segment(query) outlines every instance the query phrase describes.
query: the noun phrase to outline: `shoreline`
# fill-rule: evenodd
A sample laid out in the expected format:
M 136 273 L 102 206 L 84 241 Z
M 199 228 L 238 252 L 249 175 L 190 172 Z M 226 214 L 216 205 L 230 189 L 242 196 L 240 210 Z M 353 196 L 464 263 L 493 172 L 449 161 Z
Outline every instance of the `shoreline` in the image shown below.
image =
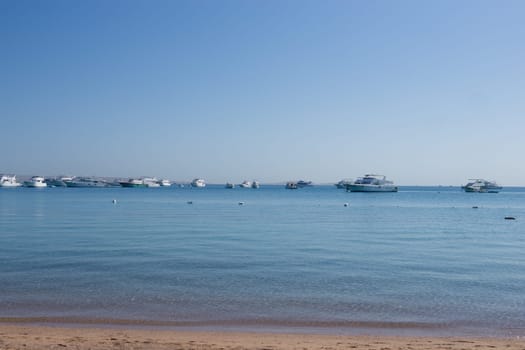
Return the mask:
M 456 337 L 400 336 L 352 335 L 331 335 L 323 334 L 251 332 L 201 331 L 150 329 L 135 329 L 123 327 L 113 328 L 99 328 L 95 326 L 83 327 L 74 326 L 24 325 L 0 322 L 0 349 L 20 350 L 25 349 L 150 349 L 226 350 L 233 349 L 273 350 L 277 349 L 290 350 L 346 349 L 391 350 L 397 349 L 428 350 L 436 349 L 469 350 L 498 349 L 521 350 L 525 349 L 525 339 L 520 337 L 510 338 Z
M 438 337 L 464 337 L 468 338 L 485 337 L 507 339 L 515 337 L 521 337 L 525 339 L 525 331 L 520 328 L 495 329 L 467 323 L 451 323 L 445 324 L 437 323 L 399 322 L 375 321 L 335 321 L 301 320 L 287 321 L 270 319 L 204 320 L 195 321 L 183 320 L 158 320 L 136 319 L 100 318 L 72 317 L 64 316 L 0 317 L 0 325 L 15 325 L 32 327 L 73 328 L 156 330 L 174 331 L 244 333 L 298 334 L 327 335 L 360 336 L 364 334 L 378 337 L 389 336 Z

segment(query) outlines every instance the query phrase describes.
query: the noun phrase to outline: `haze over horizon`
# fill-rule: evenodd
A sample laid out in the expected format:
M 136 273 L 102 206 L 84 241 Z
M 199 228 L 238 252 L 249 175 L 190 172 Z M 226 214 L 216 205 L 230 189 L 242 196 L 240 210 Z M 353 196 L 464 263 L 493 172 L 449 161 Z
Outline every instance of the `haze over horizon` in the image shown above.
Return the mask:
M 461 185 L 471 178 L 493 179 L 504 186 L 525 186 L 525 165 L 522 154 L 525 147 L 525 44 L 524 1 L 516 1 L 247 1 L 235 0 L 213 1 L 68 1 L 0 0 L 0 103 L 2 151 L 0 173 L 56 175 L 62 174 L 119 177 L 151 176 L 182 180 L 201 177 L 211 184 L 255 179 L 265 184 L 302 179 L 326 184 L 371 173 L 383 174 L 400 185 Z

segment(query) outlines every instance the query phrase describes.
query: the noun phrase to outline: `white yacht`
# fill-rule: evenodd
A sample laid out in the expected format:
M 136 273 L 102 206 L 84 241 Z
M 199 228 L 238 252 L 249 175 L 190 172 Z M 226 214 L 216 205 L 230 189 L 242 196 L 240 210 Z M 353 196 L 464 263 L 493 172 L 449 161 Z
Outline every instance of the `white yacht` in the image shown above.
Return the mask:
M 146 187 L 159 187 L 161 186 L 158 179 L 154 178 L 146 177 L 142 179 L 143 182 Z
M 14 175 L 2 175 L 0 179 L 0 187 L 18 187 L 22 186 L 22 184 L 17 182 L 16 180 L 16 176 Z
M 75 179 L 75 177 L 67 176 L 59 176 L 61 177 L 49 178 L 48 178 L 45 180 L 48 186 L 51 187 L 66 187 L 67 185 L 66 181 L 71 181 Z
M 285 188 L 288 189 L 298 189 L 297 183 L 292 181 L 290 181 L 286 183 Z
M 363 177 L 361 177 L 351 183 L 346 185 L 346 190 L 352 192 L 398 192 L 398 187 L 394 185 L 392 181 L 387 180 L 385 176 L 381 175 L 371 174 L 367 174 Z
M 172 185 L 170 181 L 166 179 L 163 179 L 158 182 L 160 186 L 164 187 L 168 187 Z
M 44 177 L 40 176 L 33 176 L 30 180 L 26 181 L 24 181 L 24 186 L 34 188 L 42 188 L 47 187 L 47 183 L 45 181 Z
M 468 183 L 464 186 L 462 186 L 462 189 L 466 192 L 492 193 L 497 193 L 503 188 L 494 181 L 489 181 L 482 179 L 469 179 L 470 182 Z
M 243 188 L 250 188 L 252 184 L 250 181 L 243 181 L 239 186 Z
M 205 180 L 197 178 L 191 182 L 191 186 L 193 187 L 202 188 L 206 186 Z

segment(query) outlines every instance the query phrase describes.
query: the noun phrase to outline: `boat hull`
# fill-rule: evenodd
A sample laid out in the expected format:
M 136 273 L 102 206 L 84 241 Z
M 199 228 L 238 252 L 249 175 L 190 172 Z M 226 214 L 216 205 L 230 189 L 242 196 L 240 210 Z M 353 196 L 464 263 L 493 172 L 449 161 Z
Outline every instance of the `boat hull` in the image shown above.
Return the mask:
M 108 184 L 104 182 L 92 181 L 72 181 L 70 182 L 65 182 L 65 183 L 67 187 L 76 188 L 82 188 L 101 187 L 108 187 Z
M 352 184 L 346 186 L 347 191 L 352 192 L 395 192 L 399 191 L 397 186 L 387 185 L 368 185 Z
M 9 188 L 19 187 L 23 185 L 20 183 L 2 183 L 1 185 L 0 183 L 0 187 Z
M 47 184 L 45 183 L 40 183 L 28 182 L 24 182 L 24 186 L 30 188 L 43 188 L 47 187 Z
M 122 187 L 129 188 L 143 187 L 147 187 L 147 185 L 145 184 L 141 184 L 125 182 L 120 182 L 120 184 Z

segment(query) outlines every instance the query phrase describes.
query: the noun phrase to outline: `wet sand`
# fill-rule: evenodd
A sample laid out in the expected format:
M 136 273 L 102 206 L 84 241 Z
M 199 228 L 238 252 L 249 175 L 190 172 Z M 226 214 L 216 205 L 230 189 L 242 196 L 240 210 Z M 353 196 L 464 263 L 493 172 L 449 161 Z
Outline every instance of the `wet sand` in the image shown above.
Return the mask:
M 264 350 L 282 349 L 287 350 L 329 350 L 346 349 L 391 350 L 406 349 L 410 350 L 429 349 L 472 350 L 494 349 L 525 350 L 525 339 L 521 338 L 506 339 L 500 338 L 408 337 L 358 336 L 323 335 L 311 334 L 281 334 L 259 333 L 185 331 L 106 328 L 59 327 L 5 324 L 0 323 L 0 349 L 80 349 L 174 349 L 197 350 L 239 350 L 243 349 Z

